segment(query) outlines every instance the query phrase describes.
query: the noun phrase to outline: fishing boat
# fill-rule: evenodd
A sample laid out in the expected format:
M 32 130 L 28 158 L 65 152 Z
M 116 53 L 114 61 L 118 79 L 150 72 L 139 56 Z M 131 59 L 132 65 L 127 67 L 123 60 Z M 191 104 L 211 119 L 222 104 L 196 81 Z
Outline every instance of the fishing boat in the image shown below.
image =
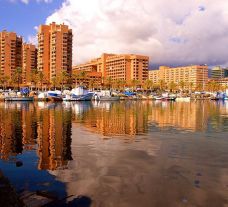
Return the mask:
M 120 99 L 120 97 L 118 96 L 114 96 L 111 91 L 107 90 L 103 90 L 99 92 L 96 92 L 94 95 L 94 99 L 98 101 L 119 101 Z

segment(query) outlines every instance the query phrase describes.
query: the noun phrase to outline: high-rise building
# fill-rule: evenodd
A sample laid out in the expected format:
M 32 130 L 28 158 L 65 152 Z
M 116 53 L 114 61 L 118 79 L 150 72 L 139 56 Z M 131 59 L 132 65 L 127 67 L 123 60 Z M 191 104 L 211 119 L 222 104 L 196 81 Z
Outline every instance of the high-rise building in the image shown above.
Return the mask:
M 15 73 L 16 68 L 20 67 L 21 69 L 22 65 L 22 37 L 17 36 L 17 34 L 13 32 L 8 32 L 4 30 L 5 31 L 0 32 L 0 70 L 1 74 L 6 76 L 10 78 L 8 79 L 12 79 L 13 77 L 14 71 Z
M 35 46 L 36 45 L 28 44 L 23 44 L 23 48 L 22 65 L 22 72 L 23 82 L 24 84 L 28 84 L 31 83 L 31 79 L 32 71 L 33 70 L 37 68 L 37 50 Z
M 71 75 L 72 69 L 72 30 L 67 27 L 69 26 L 62 24 L 59 25 L 54 22 L 49 25 L 40 25 L 38 32 L 38 70 L 43 72 L 44 78 L 48 81 L 52 81 L 56 77 L 57 77 L 64 71 Z
M 206 65 L 190 65 L 192 66 L 187 66 L 172 68 L 165 66 L 161 66 L 160 65 L 159 70 L 153 70 L 149 71 L 149 78 L 156 83 L 160 83 L 158 82 L 162 80 L 167 84 L 173 83 L 180 84 L 182 81 L 185 85 L 185 89 L 190 87 L 195 88 L 199 85 L 202 85 L 202 88 L 207 84 L 208 80 L 208 66 Z
M 145 81 L 148 77 L 149 58 L 150 57 L 146 56 L 131 54 L 101 54 L 103 55 L 99 58 L 94 59 L 87 63 L 79 65 L 73 67 L 73 70 L 87 71 L 87 72 L 91 71 L 96 72 L 101 72 L 103 78 L 109 77 L 113 80 L 123 80 L 129 83 L 133 80 L 139 80 L 141 83 Z
M 228 68 L 223 68 L 220 66 L 216 66 L 212 68 L 211 73 L 211 78 L 213 79 L 217 79 L 224 78 L 228 77 Z

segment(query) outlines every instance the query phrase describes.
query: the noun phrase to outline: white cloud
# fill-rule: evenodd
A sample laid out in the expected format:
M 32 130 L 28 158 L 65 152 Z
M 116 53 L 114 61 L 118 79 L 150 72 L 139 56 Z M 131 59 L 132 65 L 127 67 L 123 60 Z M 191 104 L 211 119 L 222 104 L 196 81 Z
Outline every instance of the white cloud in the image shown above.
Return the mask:
M 139 0 L 76 0 L 65 0 L 60 9 L 56 10 L 52 15 L 47 18 L 46 22 L 49 23 L 53 21 L 60 23 L 64 22 L 72 28 L 74 33 L 74 64 L 83 62 L 91 58 L 98 56 L 103 52 L 118 53 L 137 53 L 149 55 L 152 64 L 207 64 L 211 65 L 218 64 L 225 64 L 228 60 L 228 54 L 227 50 L 228 40 L 228 0 L 211 1 L 205 0 L 190 0 L 186 1 L 176 0 Z
M 37 36 L 35 35 L 29 35 L 27 39 L 28 43 L 30 43 L 37 46 L 38 44 Z

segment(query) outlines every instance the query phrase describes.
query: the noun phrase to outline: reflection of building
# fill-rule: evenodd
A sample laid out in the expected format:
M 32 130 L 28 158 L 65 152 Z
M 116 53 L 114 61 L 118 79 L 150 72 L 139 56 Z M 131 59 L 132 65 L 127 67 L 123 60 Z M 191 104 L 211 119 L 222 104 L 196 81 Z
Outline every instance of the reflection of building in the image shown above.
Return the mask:
M 8 32 L 4 30 L 5 31 L 0 32 L 0 73 L 6 76 L 11 79 L 12 79 L 14 73 L 17 67 L 21 67 L 22 65 L 22 37 L 17 36 L 16 33 L 12 32 Z
M 136 102 L 132 102 L 130 107 L 126 102 L 120 103 L 110 103 L 109 109 L 108 111 L 106 103 L 102 103 L 97 107 L 93 110 L 89 110 L 84 113 L 83 117 L 83 121 L 86 127 L 90 128 L 92 131 L 96 131 L 100 133 L 105 136 L 118 135 L 116 136 L 123 135 L 135 135 L 141 133 L 145 133 L 147 128 L 147 114 L 145 114 L 145 110 L 144 105 Z M 82 118 L 81 116 L 75 116 L 75 121 Z M 101 106 L 104 104 L 104 107 Z
M 133 80 L 138 80 L 142 82 L 148 78 L 148 73 L 149 57 L 147 56 L 138 55 L 130 54 L 102 54 L 101 58 L 94 59 L 87 63 L 76 66 L 72 69 L 76 70 L 85 71 L 90 71 L 101 72 L 103 78 L 109 77 L 113 80 L 123 80 L 129 83 Z
M 36 139 L 38 144 L 38 154 L 39 158 L 38 169 L 46 169 L 53 170 L 59 167 L 66 166 L 71 157 L 71 110 L 64 111 L 62 105 L 59 105 L 59 107 L 40 109 L 32 103 L 7 103 L 7 109 L 0 106 L 0 159 L 9 159 L 10 156 L 15 156 L 25 150 L 31 150 L 35 149 Z
M 23 79 L 23 83 L 26 84 L 31 83 L 31 79 L 32 71 L 33 70 L 37 68 L 37 50 L 35 46 L 36 45 L 28 44 L 23 44 L 23 56 L 22 67 Z
M 190 87 L 190 83 L 194 89 L 197 85 L 201 84 L 202 86 L 207 83 L 208 79 L 208 66 L 204 65 L 191 65 L 193 66 L 188 66 L 172 68 L 165 66 L 161 66 L 160 65 L 159 70 L 153 70 L 149 71 L 149 78 L 155 82 L 153 83 L 159 83 L 159 81 L 163 80 L 164 82 L 168 84 L 172 82 L 178 84 L 182 82 L 184 82 L 186 86 L 186 87 Z
M 21 119 L 22 111 L 18 108 L 16 104 L 10 104 L 6 110 L 6 108 L 2 109 L 1 107 L 0 112 L 0 153 L 1 159 L 9 159 L 10 156 L 16 156 L 18 153 L 22 153 L 23 149 L 22 136 L 22 123 Z
M 69 26 L 62 24 L 58 25 L 53 22 L 49 25 L 40 25 L 38 32 L 38 70 L 43 72 L 45 78 L 49 81 L 56 77 L 56 78 L 64 71 L 71 74 L 72 68 L 72 30 L 67 27 Z
M 38 168 L 43 169 L 54 170 L 60 167 L 66 166 L 68 162 L 71 158 L 71 147 L 71 111 L 69 110 L 65 111 L 60 104 L 52 109 L 47 109 L 39 110 L 37 114 L 38 118 L 38 151 L 39 159 Z

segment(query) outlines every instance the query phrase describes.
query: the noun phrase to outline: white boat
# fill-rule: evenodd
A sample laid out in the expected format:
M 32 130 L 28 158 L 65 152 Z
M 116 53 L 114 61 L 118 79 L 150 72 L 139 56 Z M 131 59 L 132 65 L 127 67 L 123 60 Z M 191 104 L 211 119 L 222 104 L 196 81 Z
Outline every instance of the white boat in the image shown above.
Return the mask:
M 99 92 L 96 92 L 94 95 L 94 99 L 98 101 L 116 101 L 120 100 L 120 97 L 118 96 L 113 96 L 111 91 L 107 90 L 103 90 Z
M 66 94 L 63 98 L 63 101 L 91 101 L 94 94 L 94 93 L 87 90 L 82 87 L 78 87 L 73 89 L 70 91 L 70 94 Z
M 47 94 L 47 98 L 52 101 L 62 101 L 63 99 L 61 91 L 56 90 L 54 91 L 48 91 Z
M 177 97 L 176 100 L 176 102 L 190 102 L 190 97 Z

